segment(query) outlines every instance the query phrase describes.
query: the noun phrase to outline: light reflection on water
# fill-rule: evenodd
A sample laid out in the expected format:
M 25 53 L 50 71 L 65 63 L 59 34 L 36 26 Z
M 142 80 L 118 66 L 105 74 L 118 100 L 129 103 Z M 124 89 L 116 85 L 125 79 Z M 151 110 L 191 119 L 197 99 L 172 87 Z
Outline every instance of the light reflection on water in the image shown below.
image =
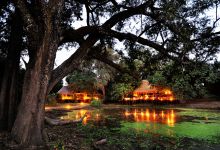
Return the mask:
M 129 108 L 120 108 L 98 109 L 91 110 L 87 109 L 73 110 L 60 118 L 63 119 L 77 120 L 84 116 L 86 112 L 87 116 L 83 121 L 83 125 L 90 125 L 96 127 L 106 127 L 110 129 L 114 129 L 119 130 L 123 132 L 129 132 L 134 129 L 138 132 L 141 132 L 153 134 L 159 135 L 157 134 L 173 137 L 187 137 L 199 139 L 219 140 L 218 138 L 220 134 L 219 121 L 220 123 L 220 115 L 218 111 L 213 112 L 209 110 L 207 111 L 201 110 L 187 109 L 183 110 L 179 109 L 159 109 L 139 107 L 133 107 Z
M 169 126 L 174 126 L 176 121 L 176 116 L 174 110 L 160 110 L 160 111 L 153 109 L 154 110 L 145 109 L 147 110 L 139 109 L 135 109 L 131 111 L 127 110 L 125 110 L 124 115 L 127 119 L 132 116 L 133 117 L 135 122 L 155 122 L 159 123 L 166 124 Z
M 171 127 L 172 127 L 175 125 L 176 121 L 176 112 L 172 109 L 159 110 L 155 109 L 150 109 L 146 108 L 146 109 L 135 108 L 133 109 L 126 109 L 106 110 L 97 110 L 99 111 L 80 109 L 82 110 L 73 110 L 72 112 L 68 112 L 67 115 L 61 117 L 61 119 L 64 119 L 77 120 L 84 116 L 85 113 L 88 115 L 84 118 L 83 123 L 84 125 L 88 123 L 89 122 L 97 123 L 105 120 L 108 115 L 108 117 L 110 116 L 117 119 L 121 121 L 123 120 L 126 121 L 137 122 L 156 123 L 166 124 Z

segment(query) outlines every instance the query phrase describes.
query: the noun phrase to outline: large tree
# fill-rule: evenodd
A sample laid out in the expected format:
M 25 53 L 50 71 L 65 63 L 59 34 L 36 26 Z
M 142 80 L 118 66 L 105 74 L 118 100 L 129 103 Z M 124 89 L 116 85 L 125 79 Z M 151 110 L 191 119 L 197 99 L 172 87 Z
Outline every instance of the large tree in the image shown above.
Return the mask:
M 22 148 L 38 148 L 44 145 L 43 135 L 44 109 L 44 104 L 46 96 L 56 83 L 68 74 L 79 68 L 89 54 L 99 51 L 91 47 L 97 44 L 107 44 L 117 49 L 115 45 L 116 39 L 123 41 L 127 45 L 128 41 L 146 46 L 146 50 L 152 53 L 160 54 L 163 57 L 184 63 L 193 60 L 188 57 L 191 54 L 204 57 L 195 57 L 198 59 L 206 58 L 207 59 L 218 51 L 220 38 L 219 33 L 216 29 L 216 22 L 219 20 L 210 25 L 209 19 L 199 15 L 219 2 L 211 0 L 210 1 L 204 0 L 197 1 L 185 0 L 178 1 L 160 0 L 139 0 L 135 1 L 131 0 L 122 1 L 108 0 L 22 0 L 15 0 L 9 5 L 18 10 L 24 23 L 23 24 L 29 59 L 26 69 L 22 91 L 22 98 L 17 116 L 11 133 L 14 141 Z M 77 50 L 66 60 L 54 70 L 53 70 L 56 53 L 59 47 L 66 43 L 77 43 Z M 87 24 L 86 25 L 76 29 L 71 26 L 78 20 L 85 19 Z M 102 61 L 117 68 L 117 64 L 107 59 L 103 59 L 104 55 L 97 58 Z M 86 18 L 83 18 L 82 11 L 86 11 Z
M 20 80 L 19 82 L 20 76 L 20 68 L 19 70 L 20 55 L 23 48 L 22 35 L 23 37 L 23 29 L 22 25 L 23 23 L 21 19 L 20 18 L 20 13 L 18 9 L 13 10 L 12 8 L 8 7 L 7 6 L 5 2 L 5 5 L 2 5 L 0 13 L 1 19 L 0 23 L 1 28 L 1 32 L 0 49 L 1 60 L 4 60 L 3 67 L 1 72 L 2 76 L 0 84 L 1 88 L 0 89 L 0 121 L 2 122 L 0 126 L 2 128 L 6 128 L 10 129 L 12 126 L 16 115 L 17 109 L 16 105 L 17 106 L 20 100 L 20 92 L 19 88 Z

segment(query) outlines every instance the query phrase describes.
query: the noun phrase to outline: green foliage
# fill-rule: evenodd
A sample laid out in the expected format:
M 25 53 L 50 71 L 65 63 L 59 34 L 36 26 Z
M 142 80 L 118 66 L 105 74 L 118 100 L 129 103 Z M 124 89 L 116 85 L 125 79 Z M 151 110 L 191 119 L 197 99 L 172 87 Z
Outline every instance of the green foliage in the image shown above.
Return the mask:
M 165 124 L 156 124 L 152 122 L 147 124 L 147 128 L 145 122 L 125 122 L 127 121 L 122 122 L 121 132 L 128 132 L 132 129 L 134 129 L 140 132 L 146 131 L 148 133 L 155 134 L 159 134 L 165 136 L 173 137 L 178 139 L 179 138 L 184 138 L 186 137 L 191 138 L 195 140 L 205 140 L 209 142 L 210 143 L 219 143 L 218 138 L 219 140 L 220 130 L 219 126 L 220 122 L 220 116 L 218 112 L 218 111 L 205 110 L 201 109 L 179 109 L 182 111 L 177 112 L 177 115 L 184 118 L 184 122 L 176 122 L 174 126 L 168 126 Z
M 193 87 L 190 83 L 189 80 L 189 76 L 185 75 L 186 76 L 175 76 L 173 79 L 173 84 L 172 86 L 175 94 L 178 99 L 189 99 L 191 97 L 195 97 L 196 95 L 195 90 L 194 92 Z
M 94 109 L 90 110 L 91 116 L 97 117 L 93 114 L 100 114 L 98 121 L 92 118 L 86 125 L 80 124 L 76 125 L 76 130 L 78 134 L 83 133 L 81 137 L 85 138 L 83 140 L 87 146 L 85 147 L 89 147 L 97 141 L 103 139 L 107 139 L 107 143 L 103 144 L 100 149 L 113 149 L 117 150 L 122 149 L 138 149 L 142 150 L 149 149 L 194 149 L 200 147 L 208 146 L 212 146 L 215 144 L 219 144 L 220 132 L 219 124 L 220 122 L 220 115 L 218 110 L 197 109 L 182 108 L 178 108 L 175 112 L 175 117 L 176 119 L 174 125 L 168 126 L 166 122 L 168 117 L 164 118 L 162 122 L 153 121 L 135 121 L 131 119 L 124 119 L 121 109 L 128 106 L 124 106 L 120 109 L 111 108 L 103 109 Z M 131 107 L 141 110 L 144 108 L 142 107 Z M 72 116 L 75 120 L 75 115 L 68 114 L 67 116 Z M 160 115 L 156 115 L 156 118 L 162 119 Z M 80 110 L 78 110 L 73 113 L 77 114 Z
M 141 147 L 138 145 L 142 144 L 142 147 L 144 144 L 142 143 L 148 143 L 147 147 L 149 148 L 150 146 L 150 140 L 147 138 L 151 137 L 151 136 L 144 134 L 138 133 L 134 130 L 131 129 L 130 132 L 120 132 L 117 128 L 111 129 L 104 126 L 98 127 L 90 125 L 82 126 L 83 125 L 79 125 L 77 126 L 78 130 L 79 130 L 85 133 L 86 133 L 86 137 L 87 143 L 91 145 L 93 142 L 102 139 L 107 139 L 107 143 L 104 146 L 108 149 L 117 149 L 115 150 L 124 149 L 132 149 L 135 147 Z M 141 141 L 141 142 L 139 141 L 140 139 Z M 149 144 L 148 142 L 149 140 Z
M 214 70 L 212 65 L 204 64 L 201 64 L 193 66 L 193 65 L 185 67 L 185 70 L 179 75 L 174 75 L 172 82 L 174 83 L 173 86 L 174 91 L 181 93 L 184 98 L 189 98 L 202 97 L 206 95 L 208 91 L 207 90 L 207 84 L 212 83 L 217 81 L 217 70 Z
M 77 125 L 77 130 L 81 132 L 86 133 L 84 136 L 89 148 L 95 142 L 101 139 L 107 139 L 107 143 L 103 145 L 102 149 L 109 149 L 109 148 L 118 150 L 121 149 L 138 149 L 142 150 L 149 149 L 170 149 L 174 150 L 183 149 L 194 149 L 198 147 L 198 146 L 203 147 L 208 145 L 219 144 L 218 137 L 212 137 L 217 134 L 212 131 L 218 131 L 217 124 L 214 127 L 213 124 L 209 125 L 210 124 L 204 124 L 184 122 L 180 124 L 175 127 L 168 127 L 163 124 L 148 124 L 146 129 L 146 123 L 140 122 L 133 123 L 129 122 L 122 122 L 122 128 L 116 128 L 112 129 L 105 126 L 100 126 L 98 127 L 90 124 L 85 126 L 81 125 Z M 173 136 L 173 129 L 178 134 Z M 201 130 L 205 132 L 201 133 Z M 210 128 L 210 132 L 208 132 Z
M 158 85 L 165 86 L 167 85 L 167 80 L 163 74 L 163 72 L 161 71 L 155 71 L 155 72 L 151 77 L 150 75 L 148 79 L 150 83 Z
M 78 71 L 74 71 L 71 75 L 67 76 L 66 80 L 70 85 L 71 88 L 76 91 L 82 91 L 87 90 L 85 91 L 93 92 L 97 87 L 98 82 L 96 76 L 96 74 L 90 71 L 84 72 Z
M 132 85 L 128 83 L 116 83 L 112 85 L 111 98 L 113 100 L 118 101 L 123 99 L 124 95 L 132 91 L 133 89 Z
M 214 67 L 214 64 L 208 64 L 200 62 L 194 63 L 193 62 L 186 65 L 181 65 L 175 62 L 170 61 L 172 62 L 166 63 L 164 63 L 161 67 L 161 64 L 159 68 L 155 68 L 155 72 L 148 75 L 147 79 L 149 79 L 150 83 L 156 84 L 158 85 L 167 86 L 171 87 L 175 94 L 176 98 L 180 99 L 184 99 L 199 98 L 206 96 L 208 93 L 208 89 L 207 85 L 209 85 L 217 82 L 219 73 L 218 69 Z
M 101 107 L 101 100 L 99 100 L 93 99 L 90 104 L 90 105 L 94 107 L 99 107 L 97 108 Z
M 125 95 L 126 94 L 130 94 L 128 93 L 133 91 L 135 86 L 138 85 L 138 80 L 133 77 L 130 75 L 126 73 L 119 73 L 116 77 L 115 75 L 114 81 L 110 82 L 107 87 L 106 90 L 107 88 L 106 94 L 107 98 L 112 101 L 118 101 L 122 100 Z
M 177 114 L 183 116 L 198 117 L 205 119 L 209 119 L 208 121 L 210 121 L 210 119 L 214 120 L 218 121 L 216 120 L 220 119 L 220 113 L 217 113 L 219 112 L 215 110 L 201 109 L 197 109 L 183 108 L 179 108 L 179 110 L 182 110 Z

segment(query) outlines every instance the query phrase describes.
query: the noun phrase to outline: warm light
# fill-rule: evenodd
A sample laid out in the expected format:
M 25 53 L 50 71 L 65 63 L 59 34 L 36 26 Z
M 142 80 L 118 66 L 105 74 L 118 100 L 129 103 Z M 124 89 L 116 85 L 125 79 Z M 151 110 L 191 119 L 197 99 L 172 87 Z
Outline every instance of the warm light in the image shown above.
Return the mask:
M 167 124 L 170 125 L 170 119 L 168 115 L 167 120 Z
M 144 96 L 144 100 L 146 100 L 150 98 L 148 97 L 150 96 L 146 95 Z
M 87 95 L 84 95 L 83 98 L 83 100 L 87 100 L 88 99 Z
M 172 119 L 174 116 L 174 112 L 175 111 L 171 110 L 171 115 Z
M 85 115 L 87 111 L 85 110 L 80 110 L 80 114 L 81 116 Z
M 168 99 L 171 101 L 173 101 L 174 98 L 172 96 Z
M 141 112 L 141 116 L 143 117 L 144 116 L 144 112 L 142 110 Z
M 130 100 L 130 98 L 126 97 L 125 96 L 124 100 Z
M 129 116 L 129 112 L 127 111 L 125 111 L 125 116 L 128 117 Z
M 93 99 L 98 100 L 100 98 L 96 97 L 93 97 Z
M 137 113 L 136 108 L 133 114 L 136 118 L 137 114 Z
M 175 115 L 173 110 L 171 110 L 171 114 L 168 114 L 167 118 L 167 122 L 168 126 L 169 126 L 173 127 L 175 123 Z
M 167 122 L 168 126 L 169 126 L 173 127 L 175 122 L 174 119 L 175 118 L 173 118 L 169 116 L 168 115 Z
M 65 109 L 71 109 L 73 107 L 71 105 L 67 105 L 66 104 Z
M 138 100 L 138 97 L 133 97 L 133 100 Z
M 96 120 L 99 120 L 100 115 L 97 113 L 96 116 Z
M 154 110 L 153 114 L 153 118 L 155 121 L 156 117 L 156 114 Z
M 80 102 L 80 105 L 84 105 L 85 103 L 84 102 Z
M 75 117 L 77 119 L 79 119 L 80 117 L 77 113 Z
M 150 114 L 148 108 L 145 113 L 145 114 L 149 121 Z
M 45 105 L 45 110 L 51 110 L 53 108 L 46 106 Z
M 149 98 L 151 99 L 149 100 L 155 100 L 155 96 L 153 96 Z
M 161 111 L 161 116 L 163 120 L 164 117 L 164 113 L 165 112 Z
M 72 100 L 73 99 L 73 95 L 62 94 L 61 96 L 61 100 Z
M 85 126 L 87 123 L 87 117 L 84 117 L 83 122 L 82 122 Z
M 159 122 L 167 124 L 167 125 L 172 127 L 173 125 L 174 127 L 175 121 L 175 111 L 173 110 L 164 110 L 160 111 L 154 110 L 150 111 L 149 109 L 143 110 L 144 109 L 138 110 L 140 109 L 134 109 L 131 113 L 129 110 L 125 110 L 124 113 L 124 114 L 127 119 L 129 115 L 131 115 L 133 116 L 135 121 L 138 122 Z
M 172 93 L 171 92 L 170 90 L 165 90 L 165 94 L 167 95 Z

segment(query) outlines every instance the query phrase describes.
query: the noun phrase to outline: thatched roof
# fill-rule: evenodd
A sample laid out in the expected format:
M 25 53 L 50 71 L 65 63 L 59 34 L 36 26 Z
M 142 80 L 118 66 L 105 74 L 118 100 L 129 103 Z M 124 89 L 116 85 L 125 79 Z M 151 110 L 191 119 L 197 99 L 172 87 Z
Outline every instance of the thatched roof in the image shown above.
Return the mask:
M 95 89 L 88 88 L 87 84 L 86 86 L 85 84 L 85 88 L 77 86 L 77 84 L 74 84 L 72 83 L 67 86 L 64 86 L 56 93 L 61 94 L 68 94 L 76 92 L 87 92 L 85 93 L 90 92 L 88 93 L 94 92 L 98 92 L 96 91 L 101 90 L 103 95 L 105 95 L 105 90 L 103 85 L 99 83 L 100 84 L 96 84 L 98 85 L 93 88 Z
M 73 91 L 67 86 L 63 86 L 57 93 L 62 94 L 67 94 Z
M 141 84 L 139 87 L 134 90 L 134 93 L 142 93 L 151 92 L 155 92 L 156 90 L 157 89 L 152 86 L 151 85 L 149 82 L 150 81 L 144 80 L 143 81 L 142 79 Z

